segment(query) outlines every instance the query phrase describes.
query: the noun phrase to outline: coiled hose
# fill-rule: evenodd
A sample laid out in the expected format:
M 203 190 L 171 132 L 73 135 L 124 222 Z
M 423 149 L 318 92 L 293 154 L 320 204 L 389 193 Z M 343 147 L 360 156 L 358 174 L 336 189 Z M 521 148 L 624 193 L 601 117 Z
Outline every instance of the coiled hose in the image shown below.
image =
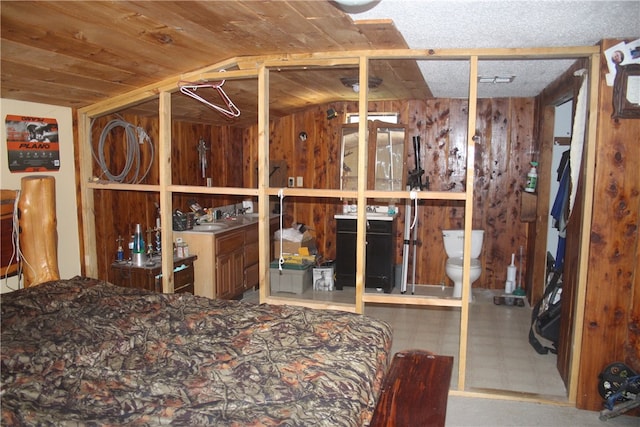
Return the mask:
M 132 124 L 121 119 L 114 119 L 109 122 L 102 131 L 99 140 L 97 157 L 92 144 L 91 144 L 93 156 L 105 176 L 109 181 L 123 183 L 140 183 L 146 178 L 152 166 L 155 152 L 153 144 L 146 132 L 143 128 Z M 123 169 L 117 174 L 112 174 L 106 163 L 104 152 L 107 137 L 112 130 L 117 127 L 121 127 L 125 129 L 126 143 L 126 160 Z M 146 141 L 149 143 L 150 151 L 149 163 L 143 175 L 139 178 L 141 161 L 140 146 Z M 131 173 L 135 166 L 134 174 Z M 131 176 L 127 181 L 127 177 L 131 174 Z

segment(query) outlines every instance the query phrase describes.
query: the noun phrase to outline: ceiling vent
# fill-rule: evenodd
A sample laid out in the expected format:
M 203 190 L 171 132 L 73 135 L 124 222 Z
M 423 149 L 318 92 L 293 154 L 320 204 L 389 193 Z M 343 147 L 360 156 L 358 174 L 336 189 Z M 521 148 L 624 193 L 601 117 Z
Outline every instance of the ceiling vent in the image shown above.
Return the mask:
M 513 82 L 515 78 L 515 76 L 490 76 L 492 77 L 479 76 L 478 79 L 478 83 L 498 83 L 505 84 Z

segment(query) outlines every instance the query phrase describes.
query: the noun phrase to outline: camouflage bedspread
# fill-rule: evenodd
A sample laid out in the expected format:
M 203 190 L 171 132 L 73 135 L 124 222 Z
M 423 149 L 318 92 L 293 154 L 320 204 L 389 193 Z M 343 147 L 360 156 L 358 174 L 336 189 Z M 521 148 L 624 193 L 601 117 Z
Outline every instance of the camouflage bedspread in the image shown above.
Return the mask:
M 391 342 L 390 328 L 382 322 L 356 314 L 282 306 L 258 305 L 235 301 L 212 300 L 185 294 L 160 294 L 118 287 L 96 280 L 77 277 L 71 280 L 52 282 L 1 296 L 1 383 L 2 425 L 149 425 L 170 424 L 190 426 L 206 425 L 253 426 L 352 426 L 368 424 L 388 361 Z

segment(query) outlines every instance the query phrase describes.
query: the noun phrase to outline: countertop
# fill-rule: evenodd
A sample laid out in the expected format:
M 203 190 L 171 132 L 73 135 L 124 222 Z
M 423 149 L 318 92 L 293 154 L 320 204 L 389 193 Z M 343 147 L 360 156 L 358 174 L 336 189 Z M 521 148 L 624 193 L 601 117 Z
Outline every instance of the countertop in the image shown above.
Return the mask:
M 193 229 L 178 231 L 184 233 L 208 233 L 217 234 L 237 229 L 254 224 L 257 224 L 259 220 L 259 215 L 256 213 L 252 214 L 237 215 L 233 217 L 225 218 L 211 222 L 195 225 Z M 270 220 L 279 216 L 274 214 L 269 214 L 268 219 Z
M 373 220 L 382 221 L 393 221 L 397 217 L 397 213 L 392 215 L 386 213 L 376 212 L 366 212 L 366 219 L 369 221 Z M 352 213 L 344 214 L 338 214 L 334 215 L 334 219 L 346 219 L 357 220 L 357 212 Z

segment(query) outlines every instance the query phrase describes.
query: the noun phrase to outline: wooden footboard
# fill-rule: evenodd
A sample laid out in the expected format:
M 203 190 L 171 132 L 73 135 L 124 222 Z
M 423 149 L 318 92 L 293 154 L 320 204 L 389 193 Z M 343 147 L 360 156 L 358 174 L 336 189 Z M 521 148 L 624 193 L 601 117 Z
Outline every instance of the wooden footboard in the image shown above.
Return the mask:
M 384 381 L 383 385 L 370 426 L 380 427 L 403 426 L 445 426 L 447 401 L 453 363 L 453 357 L 447 356 L 438 356 L 426 351 L 415 350 L 396 352 Z

